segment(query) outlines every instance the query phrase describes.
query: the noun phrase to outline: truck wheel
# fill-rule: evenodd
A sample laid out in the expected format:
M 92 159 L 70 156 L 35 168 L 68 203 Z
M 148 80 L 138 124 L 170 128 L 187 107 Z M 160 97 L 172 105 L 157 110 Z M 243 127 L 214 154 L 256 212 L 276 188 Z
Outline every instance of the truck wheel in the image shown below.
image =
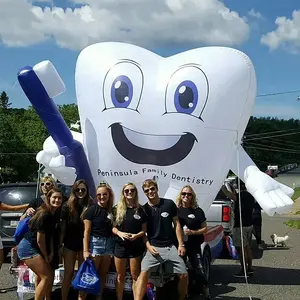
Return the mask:
M 203 268 L 205 276 L 207 281 L 209 282 L 210 273 L 211 265 L 211 257 L 210 252 L 208 248 L 206 248 L 204 249 L 203 258 Z

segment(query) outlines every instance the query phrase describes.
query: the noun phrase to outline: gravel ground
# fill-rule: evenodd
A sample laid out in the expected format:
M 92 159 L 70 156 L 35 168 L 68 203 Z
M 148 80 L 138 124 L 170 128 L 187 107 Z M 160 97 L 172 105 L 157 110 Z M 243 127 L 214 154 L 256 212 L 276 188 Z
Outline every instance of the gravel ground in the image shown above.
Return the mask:
M 249 279 L 249 284 L 250 294 L 253 300 L 300 300 L 300 231 L 295 230 L 288 227 L 282 223 L 290 218 L 280 216 L 270 217 L 263 215 L 263 237 L 265 241 L 269 245 L 266 250 L 262 253 L 255 251 L 254 270 L 255 272 L 254 277 Z M 249 299 L 247 287 L 244 279 L 235 278 L 231 275 L 239 269 L 239 263 L 230 259 L 217 259 L 212 266 L 211 281 L 211 292 L 214 299 L 231 300 L 244 300 Z M 8 272 L 9 263 L 5 264 L 0 272 L 0 287 L 9 290 L 7 293 L 0 295 L 0 300 L 12 300 L 17 299 L 15 290 L 16 282 Z M 290 237 L 288 244 L 288 249 L 273 248 L 271 245 L 270 235 L 275 232 L 279 235 L 285 235 L 287 232 Z M 23 300 L 34 299 L 29 295 L 25 295 Z M 57 292 L 52 299 L 59 299 Z M 110 295 L 103 299 L 114 299 Z M 196 299 L 203 299 L 201 296 Z

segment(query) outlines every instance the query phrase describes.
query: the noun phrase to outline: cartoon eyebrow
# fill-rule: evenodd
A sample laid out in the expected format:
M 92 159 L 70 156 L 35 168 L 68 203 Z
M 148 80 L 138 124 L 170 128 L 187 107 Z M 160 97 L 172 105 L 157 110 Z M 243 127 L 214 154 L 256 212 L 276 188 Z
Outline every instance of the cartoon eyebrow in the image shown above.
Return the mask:
M 132 63 L 138 66 L 141 66 L 139 63 L 131 59 L 122 59 L 118 60 L 118 61 L 115 65 L 119 63 L 126 62 Z
M 197 68 L 202 67 L 202 65 L 194 63 L 187 63 L 185 64 L 184 64 L 178 67 L 180 68 L 177 69 L 180 69 L 184 67 L 190 67 L 188 66 L 193 67 L 199 67 Z

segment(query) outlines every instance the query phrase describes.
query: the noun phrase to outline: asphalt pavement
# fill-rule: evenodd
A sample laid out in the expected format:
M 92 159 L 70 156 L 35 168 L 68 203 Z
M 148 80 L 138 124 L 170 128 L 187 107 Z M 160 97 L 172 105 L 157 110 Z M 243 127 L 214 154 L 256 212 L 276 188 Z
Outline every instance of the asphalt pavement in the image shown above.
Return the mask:
M 270 217 L 263 214 L 263 239 L 268 246 L 263 252 L 254 249 L 255 258 L 253 262 L 254 267 L 254 276 L 248 279 L 250 294 L 253 300 L 296 300 L 300 299 L 300 231 L 289 227 L 283 224 L 285 221 L 290 219 L 290 217 L 278 216 Z M 211 292 L 215 299 L 231 300 L 242 300 L 250 299 L 248 292 L 248 288 L 244 278 L 236 278 L 231 275 L 239 270 L 239 262 L 228 259 L 218 259 L 212 267 L 211 286 Z M 273 247 L 270 237 L 272 233 L 282 236 L 289 234 L 288 246 L 287 249 Z
M 300 168 L 296 168 L 296 169 L 290 171 L 286 173 L 279 174 L 275 179 L 279 182 L 286 185 L 291 187 L 292 188 L 296 187 L 300 187 Z
M 253 300 L 300 300 L 300 231 L 290 228 L 282 224 L 291 217 L 278 216 L 270 217 L 263 215 L 263 238 L 266 244 L 269 244 L 266 250 L 262 252 L 255 250 L 254 269 L 254 276 L 249 279 L 249 288 L 250 294 Z M 239 263 L 231 259 L 217 259 L 212 266 L 211 279 L 211 293 L 214 299 L 231 300 L 244 300 L 249 299 L 247 286 L 244 278 L 235 278 L 231 275 L 239 270 Z M 11 300 L 18 299 L 16 295 L 16 280 L 8 273 L 9 264 L 5 262 L 0 273 L 0 289 L 7 289 L 8 292 L 0 295 L 0 300 Z M 288 242 L 288 249 L 274 248 L 271 244 L 270 235 L 274 233 L 281 235 L 288 234 L 290 238 Z M 24 300 L 33 299 L 32 295 L 24 295 Z M 57 292 L 53 300 L 59 299 Z M 112 299 L 111 296 L 103 299 Z M 203 299 L 200 295 L 197 299 Z

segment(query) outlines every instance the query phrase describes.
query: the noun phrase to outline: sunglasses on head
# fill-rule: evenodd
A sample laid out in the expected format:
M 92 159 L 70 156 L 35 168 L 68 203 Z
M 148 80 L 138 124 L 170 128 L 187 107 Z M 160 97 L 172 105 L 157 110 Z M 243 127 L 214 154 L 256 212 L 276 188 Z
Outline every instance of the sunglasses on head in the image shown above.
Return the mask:
M 84 192 L 82 193 L 86 192 L 86 188 L 76 188 L 76 190 L 75 190 L 77 193 L 81 191 L 82 192 Z
M 40 185 L 42 186 L 47 185 L 45 186 L 50 186 L 53 184 L 50 182 L 41 182 Z
M 152 188 L 144 189 L 144 193 L 148 193 L 150 191 L 154 191 L 157 189 L 154 187 L 150 187 Z
M 133 193 L 137 190 L 134 188 L 130 189 L 125 189 L 124 192 L 126 194 L 130 193 L 129 192 Z
M 182 192 L 181 194 L 182 196 L 186 196 L 191 197 L 192 195 L 192 193 Z

